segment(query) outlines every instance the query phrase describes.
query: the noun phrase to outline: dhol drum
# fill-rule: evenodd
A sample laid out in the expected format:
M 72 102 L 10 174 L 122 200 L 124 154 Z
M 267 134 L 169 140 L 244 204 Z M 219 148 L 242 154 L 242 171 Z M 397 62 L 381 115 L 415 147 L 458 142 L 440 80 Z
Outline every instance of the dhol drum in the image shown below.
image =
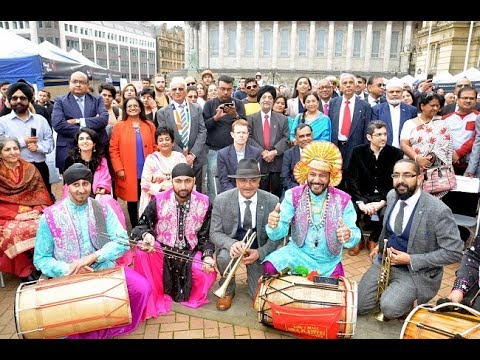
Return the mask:
M 20 338 L 32 339 L 59 338 L 75 334 L 130 324 L 132 320 L 130 305 L 124 270 L 121 266 L 96 272 L 79 274 L 35 282 L 21 284 L 17 289 L 14 309 L 17 333 Z
M 480 339 L 480 312 L 461 304 L 450 302 L 436 306 L 429 304 L 420 305 L 411 311 L 405 320 L 400 335 L 400 339 L 451 339 L 453 338 Z M 446 306 L 451 307 L 456 307 L 464 309 L 467 313 L 462 313 L 455 311 L 444 311 Z
M 260 277 L 258 290 L 254 302 L 254 308 L 257 312 L 259 322 L 277 329 L 293 333 L 303 338 L 319 338 L 323 339 L 350 338 L 354 336 L 357 316 L 357 283 L 342 277 L 338 278 L 322 278 L 327 281 L 314 282 L 298 275 L 286 275 L 281 277 L 270 276 Z

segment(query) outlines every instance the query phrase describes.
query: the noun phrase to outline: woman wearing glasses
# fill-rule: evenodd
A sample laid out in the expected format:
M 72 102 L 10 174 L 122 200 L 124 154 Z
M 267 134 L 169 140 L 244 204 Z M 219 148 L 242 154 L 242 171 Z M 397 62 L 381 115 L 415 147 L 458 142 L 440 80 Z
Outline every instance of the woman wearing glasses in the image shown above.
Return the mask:
M 144 164 L 145 158 L 155 150 L 154 138 L 155 130 L 155 125 L 146 119 L 144 104 L 137 98 L 133 97 L 126 100 L 123 106 L 123 119 L 115 124 L 112 133 L 109 150 L 112 164 L 115 174 L 115 192 L 118 197 L 127 202 L 127 207 L 132 227 L 136 226 L 138 219 L 138 202 L 140 195 L 140 182 Z
M 453 147 L 453 143 L 450 130 L 446 122 L 436 117 L 441 106 L 442 96 L 434 93 L 422 93 L 418 100 L 419 115 L 415 118 L 406 121 L 402 129 L 400 137 L 400 143 L 401 149 L 407 157 L 417 162 L 423 171 L 433 166 L 444 164 L 452 164 Z M 433 194 L 441 199 L 447 192 L 442 192 Z

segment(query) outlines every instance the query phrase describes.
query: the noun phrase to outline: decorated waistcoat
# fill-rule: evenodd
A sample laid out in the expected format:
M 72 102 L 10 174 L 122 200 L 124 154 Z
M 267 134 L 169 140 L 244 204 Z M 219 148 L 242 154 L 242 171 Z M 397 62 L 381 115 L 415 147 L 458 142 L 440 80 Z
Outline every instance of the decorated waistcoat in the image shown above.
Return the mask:
M 161 192 L 155 194 L 157 213 L 157 223 L 155 227 L 156 240 L 163 244 L 174 247 L 176 241 L 178 228 L 177 203 L 173 189 Z M 194 249 L 198 242 L 197 233 L 201 228 L 209 206 L 209 197 L 193 190 L 190 197 L 190 207 L 184 228 L 185 237 L 190 246 L 190 250 Z
M 78 219 L 73 219 L 68 208 L 67 201 L 71 201 L 67 198 L 51 206 L 44 210 L 45 218 L 55 243 L 53 257 L 58 260 L 70 263 L 81 258 L 80 247 L 79 245 L 81 241 L 75 229 L 74 223 Z M 97 240 L 97 229 L 94 212 L 92 206 L 92 202 L 97 200 L 88 197 L 88 204 L 86 210 L 88 213 L 88 229 L 90 240 L 96 250 L 100 249 L 101 247 Z M 102 206 L 104 216 L 107 217 L 107 209 Z
M 325 221 L 325 235 L 328 248 L 333 255 L 338 255 L 344 246 L 337 240 L 336 231 L 338 227 L 338 221 L 351 198 L 348 194 L 329 185 L 328 190 L 329 202 Z M 293 204 L 295 211 L 295 215 L 292 220 L 291 231 L 293 241 L 300 247 L 303 245 L 306 239 L 309 227 L 308 212 L 309 212 L 308 197 L 308 193 L 309 189 L 308 185 L 301 185 L 291 189 Z

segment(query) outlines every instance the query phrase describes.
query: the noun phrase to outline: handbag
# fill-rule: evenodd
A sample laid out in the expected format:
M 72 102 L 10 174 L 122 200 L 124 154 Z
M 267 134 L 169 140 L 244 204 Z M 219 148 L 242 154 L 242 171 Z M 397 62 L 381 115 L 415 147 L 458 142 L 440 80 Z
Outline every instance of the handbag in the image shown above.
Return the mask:
M 424 178 L 422 187 L 424 191 L 426 191 L 432 194 L 450 190 L 455 189 L 457 185 L 455 173 L 452 164 L 445 164 L 443 165 L 435 166 L 427 169 L 424 173 Z

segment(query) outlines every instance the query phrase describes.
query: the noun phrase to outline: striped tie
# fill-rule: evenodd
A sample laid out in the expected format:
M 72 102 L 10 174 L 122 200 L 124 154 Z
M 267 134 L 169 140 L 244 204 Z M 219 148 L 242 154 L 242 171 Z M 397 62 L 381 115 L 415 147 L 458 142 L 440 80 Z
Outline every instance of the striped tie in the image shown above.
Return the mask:
M 181 119 L 181 138 L 183 146 L 184 149 L 188 148 L 189 136 L 189 123 L 187 115 L 183 105 L 179 105 L 179 111 Z

